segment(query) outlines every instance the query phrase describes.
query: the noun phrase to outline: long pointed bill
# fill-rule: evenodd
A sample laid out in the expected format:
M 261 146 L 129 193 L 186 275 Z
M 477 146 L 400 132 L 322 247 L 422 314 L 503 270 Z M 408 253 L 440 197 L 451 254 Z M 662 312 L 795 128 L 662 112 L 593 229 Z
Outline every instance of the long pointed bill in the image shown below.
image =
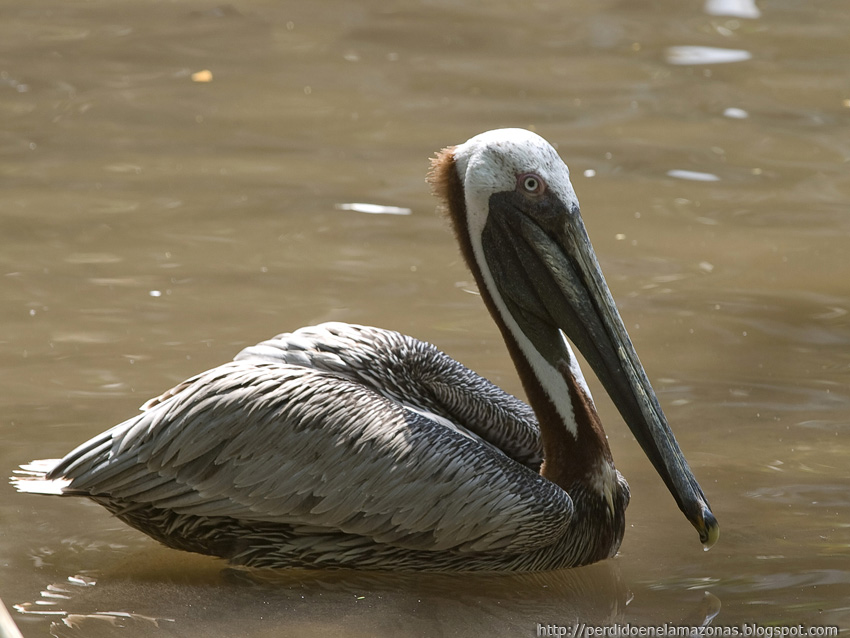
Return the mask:
M 719 538 L 719 526 L 667 422 L 618 312 L 599 266 L 577 208 L 569 211 L 551 200 L 532 210 L 516 199 L 515 193 L 497 193 L 490 198 L 490 212 L 482 239 L 487 246 L 488 263 L 500 292 L 525 333 L 555 367 L 567 350 L 556 345 L 558 331 L 563 331 L 581 352 L 597 375 L 635 437 L 674 497 L 680 509 L 699 532 L 702 543 L 708 548 Z

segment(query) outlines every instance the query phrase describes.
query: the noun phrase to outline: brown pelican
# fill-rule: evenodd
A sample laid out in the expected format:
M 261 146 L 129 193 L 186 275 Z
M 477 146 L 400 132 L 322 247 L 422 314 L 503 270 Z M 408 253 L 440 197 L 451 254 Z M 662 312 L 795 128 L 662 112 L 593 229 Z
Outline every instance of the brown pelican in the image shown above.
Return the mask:
M 232 362 L 197 375 L 145 404 L 141 413 L 86 442 L 61 460 L 33 462 L 14 481 L 20 491 L 89 497 L 132 526 L 170 547 L 224 557 L 236 564 L 267 567 L 338 567 L 439 570 L 540 570 L 582 565 L 614 556 L 622 540 L 629 487 L 615 467 L 592 397 L 566 337 L 582 352 L 703 543 L 708 547 L 718 539 L 719 526 L 669 427 L 614 304 L 585 231 L 567 167 L 544 138 L 522 129 L 486 132 L 436 155 L 429 178 L 453 225 L 465 259 L 512 356 L 531 407 L 509 395 L 428 344 L 388 330 L 334 323 L 298 330 L 245 349 Z

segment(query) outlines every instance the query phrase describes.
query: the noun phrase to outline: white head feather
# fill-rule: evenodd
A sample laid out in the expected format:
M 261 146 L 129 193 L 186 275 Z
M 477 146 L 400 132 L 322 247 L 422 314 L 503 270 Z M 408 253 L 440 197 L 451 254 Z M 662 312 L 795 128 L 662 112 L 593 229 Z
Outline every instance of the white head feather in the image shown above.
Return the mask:
M 489 208 L 487 203 L 491 195 L 495 193 L 514 190 L 518 176 L 527 173 L 534 173 L 543 179 L 548 189 L 553 192 L 570 208 L 579 204 L 569 177 L 569 169 L 551 145 L 542 137 L 526 129 L 510 128 L 489 131 L 478 135 L 455 147 L 453 156 L 460 178 L 464 182 L 469 231 L 472 236 L 481 236 Z

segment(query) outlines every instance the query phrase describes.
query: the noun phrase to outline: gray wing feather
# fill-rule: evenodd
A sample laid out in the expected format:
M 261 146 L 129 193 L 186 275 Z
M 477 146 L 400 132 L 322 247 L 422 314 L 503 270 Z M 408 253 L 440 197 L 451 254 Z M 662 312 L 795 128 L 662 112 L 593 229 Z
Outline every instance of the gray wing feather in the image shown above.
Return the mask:
M 494 445 L 510 457 L 537 471 L 542 461 L 542 444 L 536 417 L 528 405 L 446 355 L 431 344 L 394 331 L 350 324 L 330 322 L 282 334 L 244 350 L 237 355 L 236 360 L 284 362 L 288 364 L 333 372 L 353 380 L 392 400 L 426 412 L 452 423 Z
M 139 416 L 113 428 L 69 454 L 49 475 L 73 479 L 66 491 L 163 508 L 194 516 L 225 516 L 241 520 L 275 522 L 338 530 L 406 548 L 436 550 L 525 552 L 553 543 L 563 534 L 573 511 L 571 499 L 564 491 L 489 445 L 440 424 L 340 375 L 319 370 L 249 359 L 228 364 L 194 377 L 152 403 Z

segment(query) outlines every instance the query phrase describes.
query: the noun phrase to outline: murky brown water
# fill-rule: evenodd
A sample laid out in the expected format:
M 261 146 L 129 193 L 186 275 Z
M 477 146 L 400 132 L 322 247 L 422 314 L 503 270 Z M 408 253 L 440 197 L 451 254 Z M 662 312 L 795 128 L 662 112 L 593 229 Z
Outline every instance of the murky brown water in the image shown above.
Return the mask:
M 639 353 L 723 528 L 719 545 L 706 553 L 599 388 L 594 385 L 616 460 L 633 487 L 626 538 L 618 558 L 589 568 L 525 576 L 415 576 L 336 572 L 260 574 L 225 569 L 222 562 L 163 549 L 87 502 L 25 496 L 0 486 L 0 598 L 54 615 L 13 613 L 25 636 L 69 636 L 250 636 L 293 635 L 410 636 L 535 635 L 537 623 L 698 623 L 715 613 L 714 625 L 795 623 L 850 626 L 850 441 L 850 267 L 850 12 L 843 0 L 758 2 L 679 1 L 625 2 L 578 0 L 569 3 L 335 2 L 314 3 L 74 2 L 5 3 L 0 22 L 0 362 L 0 475 L 30 459 L 56 456 L 132 413 L 146 398 L 274 333 L 329 319 L 380 325 L 425 338 L 515 393 L 520 389 L 509 362 L 422 180 L 432 151 L 497 126 L 531 126 L 557 145 L 572 170 L 588 228 Z M 371 215 L 335 209 L 346 201 L 410 207 L 412 216 Z M 211 69 L 212 82 L 193 82 L 191 73 Z M 65 592 L 47 606 L 49 584 Z

